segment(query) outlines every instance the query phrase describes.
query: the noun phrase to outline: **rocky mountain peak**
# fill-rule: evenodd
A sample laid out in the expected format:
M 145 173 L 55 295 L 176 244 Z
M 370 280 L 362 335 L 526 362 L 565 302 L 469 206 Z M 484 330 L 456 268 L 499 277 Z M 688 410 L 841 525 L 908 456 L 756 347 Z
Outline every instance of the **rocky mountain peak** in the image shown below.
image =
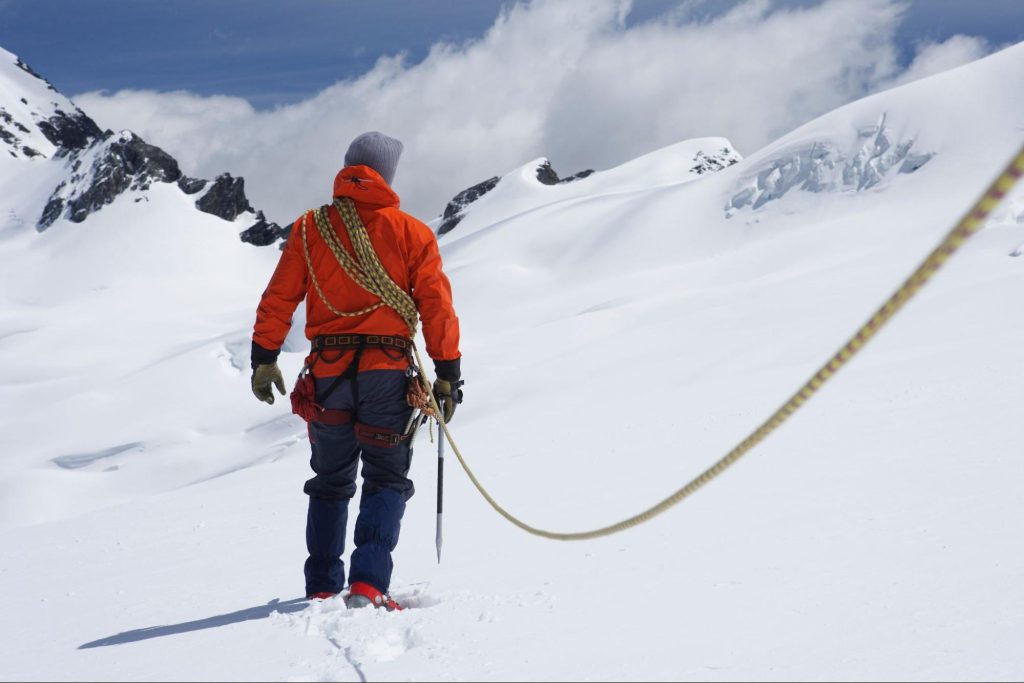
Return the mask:
M 72 222 L 81 223 L 90 215 L 113 201 L 127 190 L 145 191 L 155 182 L 176 182 L 182 175 L 176 160 L 159 148 L 148 144 L 132 132 L 126 130 L 116 137 L 108 131 L 99 142 L 83 149 L 61 146 L 60 153 L 68 157 L 70 177 L 56 188 L 45 206 L 37 226 L 40 231 L 47 229 L 62 215 Z
M 92 119 L 79 110 L 75 109 L 70 113 L 57 109 L 53 115 L 46 119 L 37 123 L 38 128 L 48 140 L 64 154 L 77 150 L 83 150 L 105 136 L 103 132 Z
M 239 235 L 242 241 L 259 245 L 271 244 L 286 236 L 287 232 L 255 210 L 245 195 L 244 179 L 222 174 L 212 182 L 184 176 L 177 161 L 169 154 L 129 131 L 118 134 L 102 130 L 89 116 L 56 90 L 53 85 L 15 55 L 0 49 L 0 152 L 5 148 L 9 157 L 21 161 L 63 165 L 62 169 L 46 176 L 56 177 L 56 185 L 37 214 L 36 227 L 39 231 L 49 229 L 61 218 L 79 224 L 126 193 L 137 193 L 136 202 L 156 183 L 174 183 L 186 195 L 199 195 L 195 202 L 196 209 L 233 222 L 249 214 L 254 222 Z M 17 165 L 7 172 L 19 173 Z

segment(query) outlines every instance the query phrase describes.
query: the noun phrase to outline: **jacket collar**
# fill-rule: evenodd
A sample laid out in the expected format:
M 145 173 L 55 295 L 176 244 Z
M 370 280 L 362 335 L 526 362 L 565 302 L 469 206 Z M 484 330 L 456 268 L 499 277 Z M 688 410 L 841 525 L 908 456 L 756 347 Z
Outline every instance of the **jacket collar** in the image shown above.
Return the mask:
M 399 208 L 400 198 L 374 169 L 364 165 L 356 165 L 343 168 L 336 176 L 333 193 L 335 197 L 348 197 L 359 203 L 378 206 Z

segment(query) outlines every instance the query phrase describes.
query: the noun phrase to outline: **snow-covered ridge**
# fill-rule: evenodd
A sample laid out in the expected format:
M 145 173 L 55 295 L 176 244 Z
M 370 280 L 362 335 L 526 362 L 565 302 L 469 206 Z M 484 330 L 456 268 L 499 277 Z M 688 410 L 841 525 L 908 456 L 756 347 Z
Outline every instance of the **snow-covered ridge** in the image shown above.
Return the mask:
M 10 203 L 1 214 L 0 230 L 16 230 L 31 222 L 42 232 L 61 220 L 79 224 L 127 194 L 136 203 L 148 201 L 148 192 L 155 183 L 176 183 L 184 195 L 195 195 L 194 208 L 246 227 L 239 235 L 242 241 L 261 246 L 279 242 L 288 233 L 252 207 L 244 193 L 244 180 L 224 174 L 213 182 L 185 177 L 173 157 L 127 130 L 119 134 L 100 130 L 93 120 L 14 54 L 0 50 L 0 150 L 6 149 L 7 155 L 0 154 L 0 188 L 9 184 L 22 191 L 6 199 Z
M 441 217 L 441 221 L 435 231 L 440 237 L 454 229 L 478 199 L 495 188 L 502 178 L 495 176 L 459 192 L 448 204 Z M 561 179 L 547 158 L 533 162 L 536 166 L 535 174 L 537 179 L 541 184 L 550 186 L 572 182 L 592 175 L 595 170 L 587 169 Z
M 431 223 L 439 235 L 445 235 L 465 221 L 456 234 L 461 238 L 476 227 L 496 223 L 520 212 L 576 198 L 615 193 L 631 192 L 690 182 L 708 174 L 715 173 L 738 163 L 742 157 L 725 138 L 701 138 L 677 143 L 604 171 L 586 170 L 560 179 L 547 158 L 536 159 L 503 176 L 496 176 L 464 190 L 451 200 L 440 218 Z

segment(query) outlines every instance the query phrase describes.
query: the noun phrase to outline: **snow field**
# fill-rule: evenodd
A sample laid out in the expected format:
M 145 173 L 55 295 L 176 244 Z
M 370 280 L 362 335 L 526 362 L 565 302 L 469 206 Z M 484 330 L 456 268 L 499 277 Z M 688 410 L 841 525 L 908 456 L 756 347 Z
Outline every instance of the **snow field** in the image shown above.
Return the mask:
M 247 346 L 253 311 L 277 254 L 240 245 L 231 226 L 184 211 L 188 200 L 155 187 L 146 203 L 123 198 L 78 227 L 61 222 L 41 236 L 8 227 L 0 246 L 3 279 L 0 493 L 3 679 L 330 680 L 588 680 L 1019 679 L 1024 672 L 1022 602 L 1020 411 L 1024 310 L 1016 303 L 1024 272 L 1010 253 L 1024 240 L 1020 189 L 991 223 L 856 360 L 770 440 L 707 489 L 657 520 L 622 535 L 587 543 L 558 544 L 526 536 L 493 514 L 448 457 L 444 563 L 434 560 L 434 448 L 425 432 L 418 437 L 412 473 L 420 492 L 410 503 L 396 560 L 394 595 L 412 608 L 401 613 L 344 610 L 338 600 L 306 606 L 300 599 L 308 449 L 302 424 L 281 404 L 262 406 L 249 395 Z M 564 531 L 608 524 L 666 497 L 747 435 L 845 341 L 935 245 L 1021 142 L 1020 119 L 1024 62 L 1020 45 L 972 65 L 843 107 L 720 172 L 694 179 L 679 158 L 692 159 L 700 140 L 564 186 L 540 187 L 526 166 L 503 179 L 441 244 L 463 326 L 467 400 L 452 425 L 461 448 L 499 501 L 531 523 Z M 796 186 L 758 207 L 727 208 L 738 192 L 817 139 L 855 159 L 863 131 L 883 117 L 892 136 L 934 156 L 913 172 L 886 175 L 873 187 L 812 192 Z M 293 336 L 281 364 L 290 385 L 301 361 L 302 343 Z M 650 185 L 626 187 L 621 177 L 646 178 Z

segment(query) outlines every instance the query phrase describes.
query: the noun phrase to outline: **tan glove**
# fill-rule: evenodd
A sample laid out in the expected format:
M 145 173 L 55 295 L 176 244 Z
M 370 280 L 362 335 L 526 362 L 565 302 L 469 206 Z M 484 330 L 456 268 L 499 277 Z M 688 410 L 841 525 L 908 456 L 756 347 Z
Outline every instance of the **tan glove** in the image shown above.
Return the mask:
M 286 389 L 282 374 L 277 364 L 273 363 L 271 364 L 263 364 L 257 365 L 254 369 L 251 381 L 252 389 L 255 396 L 260 400 L 272 405 L 275 401 L 271 385 L 276 386 L 282 396 L 286 394 Z
M 438 378 L 433 385 L 433 393 L 440 409 L 445 423 L 449 423 L 453 416 L 457 405 L 462 403 L 463 397 L 463 392 L 461 388 L 464 382 L 460 380 L 451 382 Z

